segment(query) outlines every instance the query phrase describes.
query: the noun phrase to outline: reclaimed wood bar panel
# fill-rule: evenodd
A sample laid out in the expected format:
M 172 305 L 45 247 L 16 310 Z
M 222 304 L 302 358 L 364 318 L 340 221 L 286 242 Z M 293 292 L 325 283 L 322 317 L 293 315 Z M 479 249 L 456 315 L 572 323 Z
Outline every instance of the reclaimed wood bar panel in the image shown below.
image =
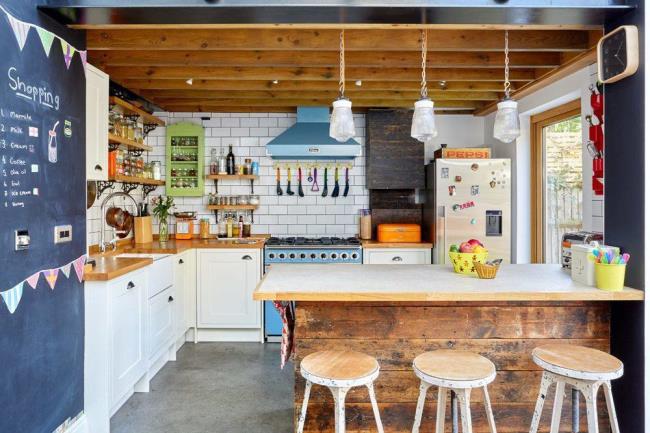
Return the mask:
M 411 433 L 419 383 L 411 368 L 412 360 L 423 351 L 445 348 L 474 351 L 491 359 L 497 367 L 497 378 L 489 387 L 498 432 L 507 433 L 528 432 L 542 372 L 532 361 L 530 354 L 533 348 L 548 342 L 565 342 L 610 351 L 610 304 L 606 302 L 444 302 L 432 303 L 332 302 L 298 302 L 296 315 L 295 412 L 296 420 L 301 407 L 305 383 L 299 371 L 300 361 L 308 354 L 319 350 L 336 349 L 357 350 L 378 358 L 382 372 L 374 385 L 386 433 Z M 313 386 L 305 428 L 305 433 L 334 431 L 332 395 L 325 387 Z M 366 388 L 357 388 L 348 392 L 346 410 L 347 431 L 351 433 L 376 431 Z M 473 392 L 472 397 L 472 416 L 474 432 L 489 432 L 481 392 Z M 435 430 L 435 408 L 437 393 L 430 390 L 420 432 L 430 432 Z M 570 399 L 567 392 L 560 431 L 570 431 L 571 420 Z M 550 424 L 552 398 L 548 398 L 539 431 L 548 431 Z M 601 400 L 601 423 L 606 427 L 605 404 Z M 450 413 L 447 409 L 447 431 L 451 431 Z M 586 431 L 586 419 L 582 416 L 582 431 Z

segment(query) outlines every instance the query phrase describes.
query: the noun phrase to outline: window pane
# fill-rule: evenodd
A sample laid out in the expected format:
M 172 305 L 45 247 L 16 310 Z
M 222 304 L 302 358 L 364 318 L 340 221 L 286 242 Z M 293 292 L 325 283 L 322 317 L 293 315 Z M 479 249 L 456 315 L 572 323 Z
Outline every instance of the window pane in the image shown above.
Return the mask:
M 582 186 L 583 182 L 582 167 L 582 144 L 581 121 L 580 116 L 577 116 L 548 126 L 543 129 L 544 148 L 545 198 L 545 227 L 544 238 L 546 263 L 561 263 L 561 242 L 563 233 L 582 230 Z

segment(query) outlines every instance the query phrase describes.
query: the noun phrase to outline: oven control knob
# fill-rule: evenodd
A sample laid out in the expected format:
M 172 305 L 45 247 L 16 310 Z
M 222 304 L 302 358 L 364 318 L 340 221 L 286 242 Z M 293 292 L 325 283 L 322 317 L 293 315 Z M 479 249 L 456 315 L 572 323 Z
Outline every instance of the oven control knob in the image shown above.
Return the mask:
M 282 252 L 279 256 L 280 259 L 284 259 L 285 258 L 285 254 L 283 253 Z
M 342 253 L 341 256 L 341 258 L 345 260 L 348 259 L 348 254 L 346 253 Z
M 313 253 L 310 255 L 311 259 L 316 259 L 317 255 L 314 253 Z
M 358 258 L 358 254 L 357 253 L 353 253 L 351 257 L 353 258 L 351 259 L 356 259 Z
M 305 259 L 306 258 L 306 254 L 305 253 L 301 253 L 300 256 L 301 259 Z
M 270 258 L 268 259 L 273 259 L 275 258 L 275 254 L 274 253 L 270 253 L 268 257 Z
M 326 259 L 327 258 L 327 254 L 325 253 L 321 253 L 320 257 L 323 259 Z
M 296 259 L 294 258 L 296 257 L 294 253 L 292 253 L 288 256 L 292 259 Z
M 334 253 L 332 253 L 330 257 L 332 258 L 330 259 L 336 259 L 338 258 L 338 254 Z

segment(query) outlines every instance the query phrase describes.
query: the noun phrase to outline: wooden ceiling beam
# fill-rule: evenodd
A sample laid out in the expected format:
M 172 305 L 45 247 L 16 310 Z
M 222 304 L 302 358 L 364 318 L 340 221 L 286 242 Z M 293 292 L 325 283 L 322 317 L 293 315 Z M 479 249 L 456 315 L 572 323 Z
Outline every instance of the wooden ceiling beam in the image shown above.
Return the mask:
M 334 24 L 326 23 L 261 23 L 233 24 L 214 23 L 210 24 L 71 24 L 67 26 L 74 29 L 91 30 L 139 30 L 146 29 L 199 30 L 210 30 L 227 29 L 231 30 L 250 29 L 303 29 L 310 30 L 319 29 L 374 30 L 417 29 L 440 30 L 545 30 L 569 30 L 602 31 L 602 25 L 574 24 L 428 24 L 388 23 L 338 23 Z
M 338 81 L 338 68 L 302 68 L 240 67 L 136 67 L 119 66 L 106 68 L 106 72 L 117 79 L 136 79 L 144 77 L 152 79 L 184 79 L 243 80 L 315 80 Z M 416 68 L 346 68 L 346 77 L 351 80 L 376 81 L 421 81 L 421 71 Z M 427 79 L 434 81 L 444 80 L 451 81 L 502 81 L 504 73 L 501 68 L 461 69 L 451 69 L 438 68 L 427 70 Z M 545 71 L 545 69 L 515 69 L 510 71 L 510 81 L 529 81 L 536 78 L 536 71 Z
M 158 90 L 141 92 L 142 96 L 155 102 L 159 99 L 170 98 L 193 99 L 218 98 L 232 99 L 236 98 L 245 99 L 256 99 L 277 100 L 280 105 L 284 99 L 297 99 L 304 98 L 306 94 L 302 91 L 270 91 L 228 90 L 224 91 L 206 90 Z M 419 90 L 407 91 L 375 91 L 364 89 L 354 89 L 346 90 L 346 96 L 355 101 L 359 99 L 405 99 L 413 101 L 419 99 L 420 94 Z M 438 90 L 428 91 L 429 96 L 433 101 L 444 100 L 476 100 L 491 101 L 496 100 L 499 94 L 495 92 L 450 92 Z M 307 94 L 310 98 L 327 99 L 336 99 L 338 95 L 338 90 L 334 88 L 327 91 L 311 91 Z
M 296 51 L 339 51 L 339 30 L 335 29 L 207 29 L 195 30 L 169 29 L 110 30 L 88 30 L 87 35 L 87 49 L 91 51 L 96 50 L 269 50 Z M 511 51 L 580 51 L 590 48 L 591 33 L 595 31 L 561 30 L 512 30 L 509 35 Z M 352 29 L 346 31 L 346 51 L 420 51 L 420 31 L 416 29 L 386 29 L 378 30 Z M 445 51 L 498 51 L 503 49 L 504 41 L 504 32 L 499 30 L 435 30 L 428 33 L 428 45 L 430 50 Z
M 252 91 L 258 90 L 281 91 L 297 91 L 306 92 L 338 89 L 338 83 L 330 81 L 299 81 L 287 80 L 281 81 L 276 84 L 269 80 L 234 81 L 230 80 L 210 80 L 194 79 L 191 86 L 183 79 L 124 79 L 117 81 L 125 87 L 137 93 L 163 89 L 176 90 L 216 90 L 233 91 L 237 90 Z M 417 82 L 381 81 L 364 81 L 360 87 L 355 85 L 355 81 L 347 81 L 346 86 L 348 92 L 357 89 L 364 91 L 378 90 L 395 91 L 418 91 L 421 85 Z M 503 91 L 503 83 L 496 81 L 446 81 L 444 92 L 486 92 Z M 440 83 L 435 81 L 430 81 L 428 87 L 430 91 L 441 88 Z M 513 82 L 512 85 L 513 91 L 525 83 Z
M 240 66 L 271 67 L 337 67 L 339 62 L 338 53 L 333 51 L 308 51 L 297 53 L 293 51 L 185 51 L 171 50 L 167 51 L 147 50 L 115 50 L 113 51 L 91 51 L 89 59 L 91 64 L 102 67 L 123 66 L 201 66 L 236 67 Z M 487 68 L 502 67 L 504 63 L 504 55 L 502 51 L 493 52 L 431 52 L 427 59 L 427 65 L 431 68 Z M 351 51 L 346 56 L 346 66 L 351 67 L 407 67 L 416 68 L 421 65 L 421 56 L 418 52 L 364 51 Z M 557 67 L 566 60 L 561 52 L 512 52 L 509 59 L 511 68 L 546 68 Z
M 224 107 L 233 106 L 271 106 L 276 105 L 297 107 L 298 106 L 329 106 L 332 102 L 331 98 L 323 99 L 304 97 L 293 99 L 284 99 L 280 102 L 271 99 L 209 98 L 186 99 L 182 98 L 160 98 L 156 100 L 156 104 L 165 107 L 173 106 L 176 107 L 186 107 L 188 108 L 180 111 L 196 111 L 195 108 L 209 106 L 220 106 Z M 359 99 L 352 102 L 355 107 L 393 107 L 412 108 L 414 101 L 409 99 Z M 468 101 L 445 100 L 441 101 L 436 101 L 437 108 L 458 108 L 475 109 L 483 105 L 480 101 Z

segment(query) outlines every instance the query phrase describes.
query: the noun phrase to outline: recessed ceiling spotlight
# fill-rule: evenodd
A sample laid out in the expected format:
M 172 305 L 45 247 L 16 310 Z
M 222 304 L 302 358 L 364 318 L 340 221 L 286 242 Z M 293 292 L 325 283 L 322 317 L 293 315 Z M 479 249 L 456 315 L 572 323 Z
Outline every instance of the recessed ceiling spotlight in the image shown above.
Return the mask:
M 362 86 L 362 80 L 356 80 L 355 83 L 355 85 L 359 87 Z
M 193 78 L 189 78 L 191 79 L 186 80 L 186 83 L 191 86 L 192 84 L 193 86 Z
M 272 84 L 278 84 L 279 82 L 279 80 L 275 79 L 273 81 L 272 79 Z

